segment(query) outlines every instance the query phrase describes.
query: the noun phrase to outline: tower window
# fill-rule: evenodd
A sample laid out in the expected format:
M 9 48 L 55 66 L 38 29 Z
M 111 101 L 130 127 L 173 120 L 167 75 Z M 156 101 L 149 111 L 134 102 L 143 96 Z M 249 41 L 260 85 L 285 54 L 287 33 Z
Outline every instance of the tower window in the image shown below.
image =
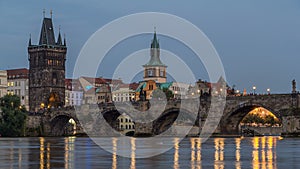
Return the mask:
M 163 77 L 164 77 L 164 70 L 160 69 L 160 76 Z
M 53 85 L 57 85 L 57 74 L 55 73 L 52 74 Z
M 148 71 L 147 72 L 149 77 L 155 76 L 154 75 L 154 73 L 152 69 L 148 69 Z

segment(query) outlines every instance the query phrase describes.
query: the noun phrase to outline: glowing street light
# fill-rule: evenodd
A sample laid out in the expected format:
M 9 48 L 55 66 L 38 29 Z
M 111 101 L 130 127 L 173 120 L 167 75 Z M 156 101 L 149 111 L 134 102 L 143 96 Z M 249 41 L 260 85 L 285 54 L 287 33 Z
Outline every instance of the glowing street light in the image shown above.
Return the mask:
M 270 96 L 270 88 L 267 88 L 267 92 Z
M 256 86 L 253 86 L 253 91 L 255 96 Z

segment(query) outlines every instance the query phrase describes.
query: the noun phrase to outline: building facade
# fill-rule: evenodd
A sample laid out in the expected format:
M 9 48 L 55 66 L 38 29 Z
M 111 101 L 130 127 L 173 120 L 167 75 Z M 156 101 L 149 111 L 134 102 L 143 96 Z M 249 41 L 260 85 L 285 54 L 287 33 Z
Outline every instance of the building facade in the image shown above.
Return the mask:
M 12 95 L 16 95 L 20 97 L 20 101 L 22 106 L 25 106 L 26 110 L 29 110 L 29 80 L 28 78 L 29 70 L 25 68 L 21 68 L 23 69 L 15 69 L 7 70 L 7 93 Z
M 36 111 L 40 108 L 60 107 L 65 105 L 65 65 L 67 49 L 66 45 L 66 41 L 62 42 L 62 37 L 59 31 L 58 37 L 56 42 L 55 38 L 54 29 L 52 22 L 52 17 L 48 18 L 44 17 L 43 19 L 39 42 L 37 45 L 33 45 L 30 37 L 28 48 L 29 72 L 29 111 Z
M 114 102 L 123 102 L 134 101 L 135 99 L 135 92 L 136 86 L 135 88 L 131 87 L 134 86 L 129 84 L 126 84 L 119 86 L 117 89 L 112 91 L 112 96 L 113 94 L 112 98 Z
M 8 86 L 7 79 L 7 71 L 5 70 L 0 70 L 0 98 L 6 95 L 7 93 L 7 84 Z
M 160 48 L 156 33 L 155 31 L 154 36 L 154 37 L 151 44 L 150 53 L 151 58 L 147 64 L 143 65 L 144 69 L 144 81 L 153 80 L 156 82 L 161 83 L 165 83 L 167 79 L 166 76 L 166 70 L 167 66 L 161 62 L 160 57 Z
M 80 106 L 83 102 L 83 90 L 80 84 L 78 79 L 66 79 L 65 82 L 65 106 Z
M 126 135 L 129 132 L 134 132 L 135 130 L 135 125 L 131 118 L 127 115 L 124 113 L 120 115 L 117 119 L 117 126 L 118 132 L 119 130 L 122 134 Z

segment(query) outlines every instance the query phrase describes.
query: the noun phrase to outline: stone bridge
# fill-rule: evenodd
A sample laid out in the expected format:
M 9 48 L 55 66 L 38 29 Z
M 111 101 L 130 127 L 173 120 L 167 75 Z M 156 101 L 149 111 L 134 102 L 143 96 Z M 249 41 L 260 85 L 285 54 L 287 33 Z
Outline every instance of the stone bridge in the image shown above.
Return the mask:
M 197 133 L 206 128 L 213 128 L 215 133 L 230 135 L 235 135 L 239 134 L 239 123 L 250 111 L 258 107 L 263 107 L 269 110 L 283 122 L 283 130 L 290 125 L 291 118 L 285 118 L 290 110 L 299 108 L 299 94 L 273 94 L 271 95 L 260 95 L 238 96 L 232 96 L 226 97 L 226 103 L 224 109 L 214 112 L 210 112 L 211 107 L 220 104 L 217 99 L 213 101 L 210 97 L 189 99 L 185 100 L 176 100 L 166 102 L 158 101 L 127 103 L 103 104 L 97 105 L 83 105 L 74 109 L 61 109 L 49 110 L 34 114 L 30 114 L 27 124 L 28 128 L 41 128 L 41 135 L 50 136 L 58 136 L 64 133 L 63 129 L 71 118 L 76 122 L 77 133 L 82 133 L 87 132 L 93 135 L 111 135 L 112 131 L 111 128 L 114 128 L 114 133 L 117 133 L 117 118 L 124 113 L 131 117 L 135 123 L 135 135 L 149 136 L 164 133 L 172 133 L 186 125 L 193 125 L 199 127 Z M 84 130 L 79 122 L 85 123 Z

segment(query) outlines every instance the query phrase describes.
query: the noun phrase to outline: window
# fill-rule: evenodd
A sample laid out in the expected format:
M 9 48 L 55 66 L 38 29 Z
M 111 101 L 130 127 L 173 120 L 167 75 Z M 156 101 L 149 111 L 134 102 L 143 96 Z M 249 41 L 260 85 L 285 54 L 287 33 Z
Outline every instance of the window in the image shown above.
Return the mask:
M 154 76 L 153 71 L 152 69 L 148 69 L 148 71 L 147 72 L 149 77 Z
M 153 85 L 149 85 L 149 90 L 153 90 Z
M 163 77 L 164 77 L 164 70 L 161 69 L 160 72 L 160 76 Z

